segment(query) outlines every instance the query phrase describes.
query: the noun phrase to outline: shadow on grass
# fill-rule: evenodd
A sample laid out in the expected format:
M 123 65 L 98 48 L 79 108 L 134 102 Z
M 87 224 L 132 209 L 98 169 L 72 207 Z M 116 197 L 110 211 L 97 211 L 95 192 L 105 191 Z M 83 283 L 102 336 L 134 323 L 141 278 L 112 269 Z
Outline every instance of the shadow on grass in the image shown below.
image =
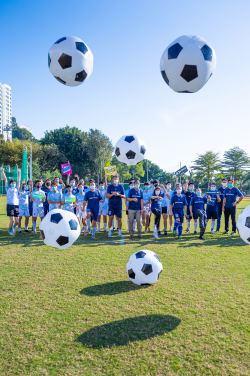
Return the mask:
M 95 348 L 102 348 L 116 346 L 114 347 L 127 345 L 130 342 L 141 341 L 173 331 L 176 327 L 180 324 L 181 320 L 171 315 L 167 315 L 151 314 L 153 315 L 140 316 L 117 321 L 94 327 L 91 329 L 85 332 L 76 339 L 77 342 L 81 342 L 85 346 L 89 346 Z
M 129 281 L 117 281 L 119 282 L 114 282 L 91 286 L 85 288 L 80 291 L 80 294 L 90 296 L 91 296 L 112 295 L 124 293 L 131 291 L 139 290 L 141 289 L 151 287 L 149 286 L 140 286 L 136 285 Z

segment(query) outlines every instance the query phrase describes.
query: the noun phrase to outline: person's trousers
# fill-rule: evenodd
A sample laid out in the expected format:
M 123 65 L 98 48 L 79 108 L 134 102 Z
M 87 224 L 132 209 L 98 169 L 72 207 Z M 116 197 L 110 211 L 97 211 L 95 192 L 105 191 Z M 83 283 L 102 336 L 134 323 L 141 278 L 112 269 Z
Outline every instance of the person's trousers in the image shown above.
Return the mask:
M 224 209 L 225 221 L 225 231 L 229 231 L 229 218 L 231 215 L 232 225 L 232 231 L 235 232 L 236 232 L 236 206 L 234 206 L 229 208 L 225 207 Z
M 201 230 L 203 228 L 205 232 L 206 224 L 206 222 L 207 216 L 205 211 L 201 209 L 197 209 L 194 213 L 195 216 L 199 218 L 199 226 Z
M 141 223 L 141 211 L 139 210 L 130 210 L 129 208 L 128 212 L 129 220 L 129 231 L 130 235 L 134 235 L 133 225 L 134 223 L 134 219 L 136 219 L 137 225 L 138 235 L 141 235 L 142 226 Z
M 218 214 L 217 225 L 217 229 L 215 230 L 219 231 L 220 229 L 221 222 L 222 212 L 222 205 L 218 205 Z
M 158 231 L 160 227 L 160 221 L 162 212 L 161 211 L 157 209 L 153 209 L 152 212 L 155 216 L 155 224 L 157 228 Z

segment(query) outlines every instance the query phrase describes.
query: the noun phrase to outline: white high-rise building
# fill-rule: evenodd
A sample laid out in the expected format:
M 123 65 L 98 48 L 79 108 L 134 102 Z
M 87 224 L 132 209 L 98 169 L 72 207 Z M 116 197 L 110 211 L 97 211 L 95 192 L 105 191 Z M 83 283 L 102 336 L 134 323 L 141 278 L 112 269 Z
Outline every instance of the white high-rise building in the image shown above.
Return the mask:
M 0 83 L 0 134 L 3 134 L 5 142 L 8 138 L 11 142 L 12 140 L 12 132 L 11 128 L 12 124 L 12 119 L 11 92 L 11 88 L 9 85 L 3 84 Z

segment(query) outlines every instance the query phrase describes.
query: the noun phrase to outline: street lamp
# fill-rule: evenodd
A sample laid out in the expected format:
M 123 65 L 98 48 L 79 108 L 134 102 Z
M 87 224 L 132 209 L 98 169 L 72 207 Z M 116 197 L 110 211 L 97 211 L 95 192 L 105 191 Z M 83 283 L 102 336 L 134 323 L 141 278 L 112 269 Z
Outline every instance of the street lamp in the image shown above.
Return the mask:
M 29 142 L 28 144 L 30 147 L 30 178 L 32 181 L 32 146 Z

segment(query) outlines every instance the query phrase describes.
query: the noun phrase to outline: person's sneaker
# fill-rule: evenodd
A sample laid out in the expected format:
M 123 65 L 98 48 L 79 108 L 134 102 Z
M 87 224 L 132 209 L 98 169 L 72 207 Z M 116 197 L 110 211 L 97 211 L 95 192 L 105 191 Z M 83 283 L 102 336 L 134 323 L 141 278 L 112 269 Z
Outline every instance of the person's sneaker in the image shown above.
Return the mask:
M 225 231 L 224 230 L 223 235 L 228 234 L 229 234 L 229 231 Z
M 91 230 L 88 230 L 88 234 L 91 235 L 92 234 Z
M 182 236 L 178 236 L 178 239 L 182 240 Z
M 112 238 L 112 234 L 110 233 L 108 233 L 108 238 Z
M 36 230 L 32 230 L 34 235 L 35 234 L 37 233 Z
M 25 232 L 30 233 L 32 231 L 28 230 L 25 229 L 24 233 Z
M 185 232 L 188 233 L 189 229 L 188 231 L 188 227 Z
M 237 235 L 236 232 L 233 232 L 229 235 L 236 236 Z
M 161 236 L 161 232 L 162 231 L 158 230 L 158 236 Z
M 211 230 L 211 234 L 214 234 L 214 230 Z
M 14 231 L 9 231 L 9 233 L 11 236 L 15 236 L 13 232 Z
M 173 231 L 173 235 L 175 238 L 176 234 L 176 230 Z
M 97 232 L 100 232 L 100 229 L 98 227 Z
M 115 231 L 115 228 L 113 227 L 112 231 Z
M 16 231 L 16 226 L 13 226 L 13 231 L 12 231 L 15 235 Z
M 95 239 L 95 236 L 93 234 L 91 238 L 94 239 Z
M 155 238 L 159 238 L 158 234 L 156 233 L 158 232 L 153 232 L 153 235 Z
M 118 236 L 121 238 L 123 237 L 121 232 L 117 234 L 119 235 Z
M 186 233 L 190 233 L 190 229 L 188 229 L 187 228 Z
M 173 231 L 172 226 L 170 226 L 170 230 L 168 231 L 172 232 Z
M 164 235 L 167 236 L 167 230 L 164 230 Z
M 197 231 L 194 231 L 194 235 L 197 235 L 198 234 Z
M 84 236 L 87 236 L 87 232 L 84 232 Z
M 204 236 L 199 236 L 199 239 L 204 240 L 205 240 Z
M 145 230 L 144 233 L 147 234 L 147 230 Z
M 22 232 L 20 228 L 19 230 L 19 234 Z
M 216 230 L 215 233 L 219 233 L 219 230 Z
M 81 232 L 84 233 L 84 229 L 83 228 Z

